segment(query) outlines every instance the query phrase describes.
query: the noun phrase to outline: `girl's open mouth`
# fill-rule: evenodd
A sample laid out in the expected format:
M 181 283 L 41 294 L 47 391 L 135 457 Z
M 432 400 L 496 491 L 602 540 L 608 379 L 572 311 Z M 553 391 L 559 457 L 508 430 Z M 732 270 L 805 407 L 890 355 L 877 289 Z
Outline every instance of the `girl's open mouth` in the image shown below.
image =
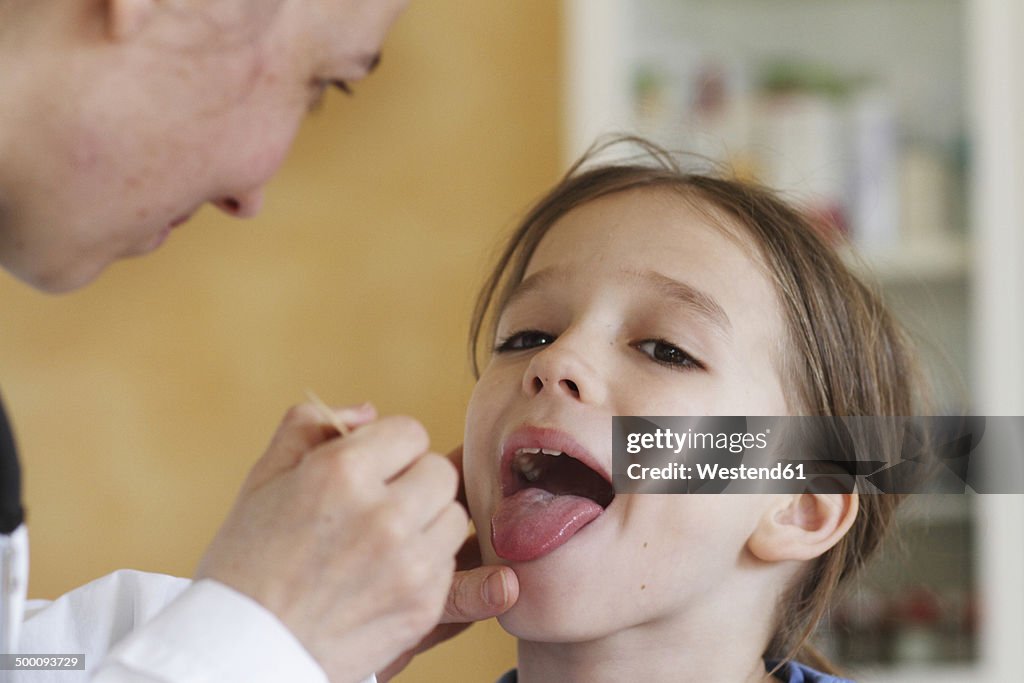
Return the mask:
M 502 498 L 492 518 L 492 542 L 496 553 L 505 560 L 528 561 L 544 556 L 567 542 L 582 528 L 601 515 L 616 495 L 607 475 L 597 470 L 595 461 L 586 451 L 566 435 L 552 430 L 529 429 L 515 434 L 505 446 L 502 459 Z

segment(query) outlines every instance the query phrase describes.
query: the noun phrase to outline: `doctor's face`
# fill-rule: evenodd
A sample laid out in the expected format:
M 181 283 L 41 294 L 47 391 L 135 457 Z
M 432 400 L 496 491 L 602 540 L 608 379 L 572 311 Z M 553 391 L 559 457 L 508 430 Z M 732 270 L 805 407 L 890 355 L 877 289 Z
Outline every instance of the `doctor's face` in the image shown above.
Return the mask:
M 129 27 L 119 36 L 112 27 L 110 13 L 68 64 L 54 68 L 50 86 L 36 104 L 25 103 L 26 137 L 18 175 L 0 210 L 0 265 L 41 290 L 66 291 L 88 283 L 113 261 L 152 251 L 206 202 L 236 217 L 251 217 L 261 209 L 263 188 L 284 161 L 302 119 L 327 88 L 343 89 L 373 72 L 385 35 L 407 0 L 218 0 L 180 4 L 98 3 L 102 5 L 149 8 L 121 25 Z

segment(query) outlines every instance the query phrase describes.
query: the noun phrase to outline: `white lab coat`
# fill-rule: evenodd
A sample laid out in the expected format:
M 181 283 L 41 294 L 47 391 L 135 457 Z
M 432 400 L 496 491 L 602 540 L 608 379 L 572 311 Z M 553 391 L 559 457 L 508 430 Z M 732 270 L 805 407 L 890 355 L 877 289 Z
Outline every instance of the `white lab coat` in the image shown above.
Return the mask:
M 275 616 L 253 600 L 211 579 L 196 582 L 164 575 L 122 570 L 92 582 L 53 601 L 25 601 L 28 579 L 28 533 L 23 523 L 10 533 L 0 534 L 0 654 L 47 655 L 84 655 L 86 671 L 5 670 L 0 666 L 0 682 L 53 683 L 90 680 L 94 683 L 265 683 L 295 682 L 326 683 L 325 672 Z M 13 441 L 3 408 L 0 403 L 0 452 L 4 487 L 0 492 L 18 502 L 20 475 Z M 5 515 L 12 512 L 9 499 L 3 498 Z
M 95 683 L 238 683 L 327 682 L 326 676 L 316 662 L 274 615 L 251 599 L 219 583 L 208 579 L 193 583 L 186 579 L 123 569 L 92 582 L 53 601 L 28 601 L 18 650 L 24 654 L 84 654 L 88 679 Z M 57 683 L 82 679 L 80 672 L 59 671 L 5 672 L 14 683 Z

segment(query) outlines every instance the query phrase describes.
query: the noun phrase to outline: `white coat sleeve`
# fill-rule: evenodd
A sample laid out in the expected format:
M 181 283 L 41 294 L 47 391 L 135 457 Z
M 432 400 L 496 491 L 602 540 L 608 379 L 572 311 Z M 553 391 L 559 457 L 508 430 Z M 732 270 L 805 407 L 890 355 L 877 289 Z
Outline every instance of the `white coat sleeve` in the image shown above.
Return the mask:
M 325 683 L 327 679 L 321 668 L 276 617 L 253 600 L 217 582 L 206 579 L 196 583 L 169 576 L 123 570 L 97 580 L 50 603 L 35 601 L 29 603 L 18 650 L 26 654 L 84 654 L 89 681 L 96 683 L 189 683 L 286 681 Z M 15 672 L 14 683 L 52 683 L 67 680 L 68 672 Z

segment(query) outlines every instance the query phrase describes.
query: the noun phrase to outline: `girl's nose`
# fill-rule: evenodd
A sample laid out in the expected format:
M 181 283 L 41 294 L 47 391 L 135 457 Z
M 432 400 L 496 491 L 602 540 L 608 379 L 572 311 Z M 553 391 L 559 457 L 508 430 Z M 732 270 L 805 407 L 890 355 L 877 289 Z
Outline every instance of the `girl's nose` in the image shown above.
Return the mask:
M 262 186 L 255 189 L 222 197 L 212 203 L 222 211 L 230 216 L 238 218 L 250 218 L 256 216 L 261 210 L 263 203 L 263 190 Z
M 600 403 L 604 399 L 600 381 L 594 368 L 579 353 L 568 346 L 567 340 L 563 337 L 550 346 L 540 350 L 532 358 L 523 376 L 523 389 L 527 396 L 533 397 L 545 394 L 552 397 L 559 396 L 588 403 Z

